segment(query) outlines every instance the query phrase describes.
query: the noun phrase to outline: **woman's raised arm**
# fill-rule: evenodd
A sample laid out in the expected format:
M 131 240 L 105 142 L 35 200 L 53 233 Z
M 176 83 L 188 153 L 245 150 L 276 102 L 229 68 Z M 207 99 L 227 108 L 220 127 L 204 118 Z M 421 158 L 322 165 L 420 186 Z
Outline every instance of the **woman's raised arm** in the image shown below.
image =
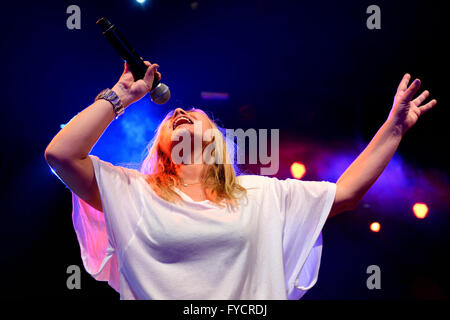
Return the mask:
M 88 155 L 91 150 L 100 137 L 115 117 L 111 103 L 103 99 L 99 99 L 78 114 L 63 128 L 58 133 L 52 140 L 47 147 L 45 151 L 45 159 L 64 183 L 77 195 L 98 210 L 101 210 L 101 204 L 100 197 L 96 181 L 92 162 Z M 124 71 L 118 82 L 112 89 L 117 94 L 125 108 L 145 95 L 152 86 L 155 71 L 161 79 L 161 74 L 155 70 L 160 66 L 145 61 L 146 65 L 149 66 L 144 78 L 135 82 L 131 72 L 126 63 Z
M 329 216 L 330 217 L 347 210 L 353 210 L 366 193 L 383 171 L 394 154 L 404 134 L 416 123 L 420 116 L 436 105 L 437 101 L 434 99 L 425 104 L 422 103 L 429 97 L 429 92 L 426 90 L 414 99 L 414 95 L 419 91 L 421 81 L 417 79 L 408 87 L 411 76 L 409 74 L 405 74 L 399 86 L 394 99 L 394 103 L 388 118 L 367 147 L 347 169 L 338 180 L 337 184 L 335 200 Z

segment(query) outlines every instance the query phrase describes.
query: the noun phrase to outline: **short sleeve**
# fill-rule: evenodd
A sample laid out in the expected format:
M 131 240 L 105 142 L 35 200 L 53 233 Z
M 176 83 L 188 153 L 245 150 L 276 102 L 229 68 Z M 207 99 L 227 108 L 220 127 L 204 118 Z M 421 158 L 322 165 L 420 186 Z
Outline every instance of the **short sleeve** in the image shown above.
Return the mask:
M 120 280 L 119 265 L 120 247 L 132 236 L 133 214 L 132 184 L 135 174 L 134 170 L 112 165 L 111 163 L 104 161 L 93 155 L 88 155 L 92 160 L 103 209 L 103 212 L 96 209 L 72 192 L 72 203 L 73 207 L 72 216 L 73 224 L 80 247 L 83 264 L 87 272 L 93 276 L 96 280 L 105 281 L 118 292 L 120 292 Z
M 274 178 L 276 195 L 280 206 L 283 224 L 283 258 L 288 300 L 295 300 L 299 299 L 316 283 L 320 264 L 322 249 L 322 242 L 321 231 L 329 214 L 334 201 L 336 190 L 336 184 L 325 181 L 304 181 L 293 179 L 279 180 Z

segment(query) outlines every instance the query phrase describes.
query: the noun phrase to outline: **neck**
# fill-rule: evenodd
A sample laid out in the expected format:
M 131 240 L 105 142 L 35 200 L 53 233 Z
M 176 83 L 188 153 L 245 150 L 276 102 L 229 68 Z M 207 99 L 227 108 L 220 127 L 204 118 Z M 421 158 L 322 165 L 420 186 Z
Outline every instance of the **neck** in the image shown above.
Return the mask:
M 188 165 L 179 165 L 176 169 L 177 175 L 181 178 L 183 182 L 188 184 L 200 182 L 203 176 L 206 165 L 204 164 L 190 164 Z

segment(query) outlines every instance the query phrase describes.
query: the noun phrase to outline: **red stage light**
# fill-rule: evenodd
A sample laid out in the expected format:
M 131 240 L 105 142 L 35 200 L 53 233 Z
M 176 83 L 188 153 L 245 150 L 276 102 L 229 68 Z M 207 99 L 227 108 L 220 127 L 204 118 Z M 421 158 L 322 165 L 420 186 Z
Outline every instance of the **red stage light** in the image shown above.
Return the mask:
M 371 222 L 370 229 L 373 232 L 379 232 L 381 227 L 379 223 L 377 222 L 373 222 L 372 224 Z
M 413 207 L 413 211 L 415 216 L 420 219 L 424 219 L 427 215 L 429 210 L 426 204 L 422 203 L 415 203 Z
M 304 165 L 303 164 L 298 162 L 294 162 L 291 166 L 290 168 L 292 176 L 297 179 L 301 179 L 305 174 L 306 173 L 306 169 Z

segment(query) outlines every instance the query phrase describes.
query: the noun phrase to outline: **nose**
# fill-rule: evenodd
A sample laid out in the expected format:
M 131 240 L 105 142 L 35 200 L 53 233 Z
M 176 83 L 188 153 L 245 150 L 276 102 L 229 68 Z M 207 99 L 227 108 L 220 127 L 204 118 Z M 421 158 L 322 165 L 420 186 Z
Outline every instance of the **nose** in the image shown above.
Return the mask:
M 186 111 L 181 108 L 176 108 L 178 109 L 175 109 L 173 116 L 173 118 L 175 118 L 180 115 L 187 115 Z

